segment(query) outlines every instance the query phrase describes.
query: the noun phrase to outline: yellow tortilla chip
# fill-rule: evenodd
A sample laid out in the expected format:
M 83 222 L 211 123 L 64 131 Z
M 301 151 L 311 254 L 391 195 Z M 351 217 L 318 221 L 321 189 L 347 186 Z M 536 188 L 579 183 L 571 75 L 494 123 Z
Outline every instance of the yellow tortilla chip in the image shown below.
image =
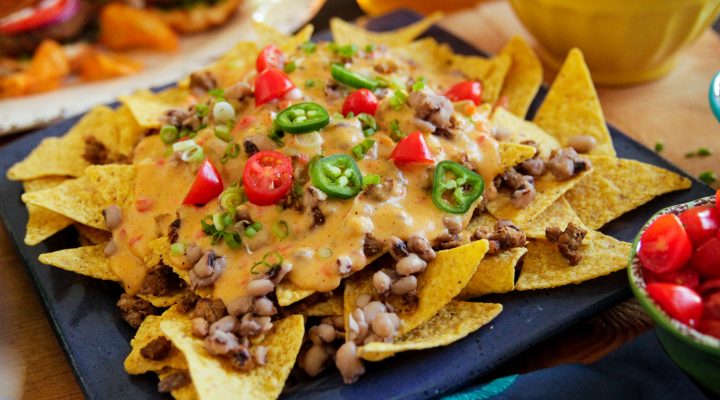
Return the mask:
M 446 346 L 463 338 L 490 322 L 502 311 L 502 305 L 490 303 L 476 303 L 457 301 L 451 301 L 434 316 L 424 323 L 392 343 L 385 343 L 377 342 L 369 343 L 359 348 L 359 357 L 369 361 L 379 361 L 404 351 L 417 350 Z
M 343 315 L 343 296 L 335 294 L 327 300 L 314 304 L 307 308 L 302 311 L 302 315 L 309 317 L 316 316 L 330 316 Z
M 536 195 L 532 202 L 523 208 L 516 208 L 511 203 L 511 196 L 509 192 L 505 191 L 501 191 L 494 200 L 489 201 L 486 208 L 493 216 L 499 219 L 509 219 L 519 226 L 526 226 L 535 218 L 565 193 L 572 188 L 586 176 L 592 172 L 592 169 L 581 173 L 565 181 L 557 181 L 552 174 L 548 173 L 535 180 Z
M 89 164 L 82 156 L 84 149 L 84 143 L 76 139 L 68 140 L 64 138 L 50 137 L 41 141 L 26 158 L 15 164 L 8 170 L 7 175 L 8 179 L 13 180 L 26 180 L 49 176 L 80 176 Z
M 417 40 L 403 45 L 396 48 L 397 53 L 412 61 L 421 68 L 424 74 L 433 73 L 443 73 L 447 71 L 448 65 L 452 63 L 454 54 L 449 45 L 443 43 L 439 43 L 434 39 L 429 37 Z M 484 59 L 487 64 L 490 60 Z
M 528 224 L 519 228 L 525 233 L 527 238 L 536 239 L 545 239 L 545 230 L 547 227 L 556 226 L 564 230 L 571 221 L 579 226 L 584 227 L 585 225 L 580 219 L 565 198 L 566 197 L 562 197 L 557 200 L 537 217 Z
M 500 96 L 508 99 L 507 110 L 522 118 L 524 118 L 543 81 L 543 71 L 541 62 L 530 46 L 519 36 L 513 36 L 502 50 L 500 54 L 508 54 L 511 58 L 511 65 L 504 82 Z
M 596 91 L 582 53 L 579 49 L 573 48 L 569 53 L 549 91 L 533 120 L 538 125 L 557 138 L 563 147 L 567 146 L 570 138 L 579 135 L 589 135 L 594 137 L 597 142 L 591 153 L 597 155 L 615 155 L 615 150 L 610 136 Z
M 69 218 L 44 208 L 32 205 L 27 205 L 28 215 L 28 221 L 26 227 L 26 233 L 24 239 L 24 243 L 31 246 L 39 243 L 70 225 L 73 222 Z M 68 179 L 64 177 L 48 176 L 49 177 L 38 178 L 22 182 L 26 193 L 30 192 L 47 189 L 58 185 Z
M 496 108 L 491 119 L 496 130 L 499 129 L 505 130 L 509 135 L 508 142 L 520 143 L 524 141 L 533 141 L 538 144 L 539 152 L 539 156 L 544 159 L 548 159 L 552 150 L 561 148 L 560 144 L 555 138 L 544 131 L 540 127 L 533 123 L 523 119 L 502 108 Z
M 267 365 L 257 366 L 247 373 L 233 368 L 228 360 L 210 355 L 205 351 L 203 340 L 192 336 L 190 320 L 167 320 L 160 323 L 162 331 L 185 356 L 199 399 L 204 400 L 219 400 L 240 397 L 252 399 L 274 399 L 278 397 L 294 364 L 302 343 L 304 332 L 304 318 L 299 315 L 294 315 L 273 323 L 273 328 L 260 344 L 267 347 Z
M 65 249 L 49 253 L 41 254 L 38 259 L 41 263 L 59 268 L 82 275 L 104 280 L 119 281 L 119 279 L 111 269 L 109 261 L 104 253 L 105 243 L 99 245 L 82 247 L 70 249 Z
M 566 197 L 572 207 L 583 222 L 592 229 L 598 229 L 608 222 L 662 194 L 678 190 L 687 189 L 692 185 L 690 180 L 667 170 L 648 164 L 633 160 L 604 156 L 592 156 L 591 159 L 595 173 L 582 180 L 571 190 L 566 193 Z
M 498 142 L 499 148 L 498 148 L 501 160 L 503 171 L 515 166 L 520 163 L 533 157 L 536 151 L 535 147 L 509 142 Z
M 50 188 L 55 187 L 69 179 L 63 176 L 47 176 L 45 177 L 37 178 L 23 181 L 23 187 L 26 192 L 32 192 L 46 189 Z
M 165 308 L 170 307 L 176 304 L 183 298 L 184 294 L 183 292 L 180 292 L 170 295 L 159 296 L 150 294 L 146 294 L 138 293 L 136 296 L 150 303 L 154 306 L 160 308 Z
M 158 128 L 162 125 L 161 118 L 167 110 L 182 107 L 188 103 L 189 95 L 188 89 L 176 88 L 171 88 L 159 93 L 154 93 L 148 90 L 144 90 L 138 91 L 130 95 L 120 96 L 120 100 L 130 111 L 141 128 Z
M 543 239 L 531 240 L 527 245 L 528 252 L 525 256 L 521 273 L 515 290 L 528 290 L 550 288 L 571 284 L 576 284 L 621 270 L 626 267 L 632 244 L 620 241 L 596 231 L 590 230 L 583 241 L 581 250 L 583 257 L 578 265 L 570 266 L 565 258 L 560 254 L 557 245 Z
M 467 299 L 476 298 L 487 294 L 498 293 L 505 293 L 514 290 L 515 284 L 515 268 L 519 261 L 528 250 L 525 248 L 520 247 L 508 250 L 492 256 L 487 256 L 483 258 L 478 267 L 476 272 L 466 286 L 458 296 L 461 299 Z
M 314 290 L 310 290 L 302 289 L 297 286 L 286 280 L 281 282 L 277 287 L 275 292 L 278 303 L 280 306 L 285 307 L 304 299 L 310 296 L 316 292 Z
M 452 59 L 452 63 L 448 68 L 451 70 L 457 70 L 461 72 L 469 78 L 479 80 L 482 84 L 483 90 L 482 92 L 483 102 L 491 103 L 495 103 L 498 99 L 506 77 L 511 65 L 511 57 L 506 54 L 501 54 L 489 59 L 478 56 L 453 55 Z
M 123 105 L 116 110 L 116 121 L 118 132 L 118 141 L 116 147 L 117 152 L 121 155 L 129 159 L 130 159 L 134 151 L 136 145 L 144 135 L 144 129 L 139 125 L 134 116 L 128 107 Z
M 103 243 L 107 243 L 111 239 L 111 235 L 108 231 L 102 230 L 84 225 L 83 224 L 75 223 L 74 225 L 80 236 L 88 242 L 94 245 Z
M 171 351 L 167 357 L 161 360 L 153 360 L 145 358 L 141 354 L 141 350 L 151 341 L 164 335 L 160 328 L 160 324 L 164 321 L 176 321 L 189 324 L 189 317 L 177 311 L 175 307 L 171 307 L 159 316 L 152 315 L 147 317 L 142 323 L 130 343 L 131 347 L 131 351 L 126 358 L 124 362 L 124 367 L 127 373 L 133 375 L 141 374 L 152 371 L 159 372 L 167 368 L 180 369 L 187 369 L 187 364 L 183 354 L 178 349 L 173 347 Z
M 176 400 L 197 400 L 198 396 L 197 392 L 193 383 L 191 381 L 186 385 L 171 391 L 170 393 L 172 397 Z M 178 372 L 181 370 L 166 369 L 161 372 L 158 372 L 158 376 L 159 380 L 163 380 L 168 376 L 176 372 Z M 183 370 L 185 374 L 189 376 L 189 372 L 187 370 Z
M 441 13 L 434 13 L 419 21 L 399 29 L 389 32 L 371 32 L 351 23 L 349 23 L 338 18 L 332 18 L 330 21 L 330 28 L 335 42 L 341 45 L 348 44 L 354 44 L 360 47 L 373 44 L 382 44 L 390 47 L 403 45 L 411 42 L 425 31 L 443 16 Z
M 258 37 L 257 46 L 263 47 L 269 44 L 275 44 L 285 53 L 290 53 L 297 49 L 298 46 L 310 40 L 314 30 L 313 25 L 309 24 L 304 26 L 300 31 L 293 35 L 287 35 L 281 32 L 269 25 L 259 22 L 253 20 L 253 28 Z
M 228 51 L 215 62 L 204 69 L 212 73 L 218 80 L 218 87 L 228 87 L 242 80 L 249 71 L 255 68 L 255 62 L 257 55 L 260 50 L 255 42 L 238 42 Z M 189 85 L 189 79 L 185 79 L 178 84 L 178 86 L 187 88 Z

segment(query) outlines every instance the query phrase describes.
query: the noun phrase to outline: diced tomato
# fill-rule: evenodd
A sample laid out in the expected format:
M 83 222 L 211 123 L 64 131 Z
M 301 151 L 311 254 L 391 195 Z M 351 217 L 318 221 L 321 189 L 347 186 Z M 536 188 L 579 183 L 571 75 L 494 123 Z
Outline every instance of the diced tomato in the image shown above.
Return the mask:
M 705 296 L 715 291 L 720 291 L 720 279 L 712 279 L 710 280 L 705 280 L 702 284 L 698 286 L 697 291 L 699 293 L 703 296 Z
M 720 320 L 720 292 L 715 292 L 703 298 L 703 303 L 704 307 L 703 318 L 706 319 Z
M 269 68 L 274 68 L 279 70 L 283 69 L 285 62 L 285 57 L 281 50 L 275 45 L 270 44 L 264 47 L 260 52 L 257 58 L 256 63 L 256 69 L 258 73 L 262 72 Z
M 135 201 L 135 205 L 138 212 L 143 212 L 147 211 L 151 209 L 153 205 L 153 200 L 149 198 L 144 197 L 140 197 Z
M 258 119 L 255 115 L 248 115 L 241 118 L 236 125 L 234 130 L 242 130 L 246 129 L 251 125 Z
M 212 163 L 206 158 L 202 163 L 194 181 L 191 186 L 182 204 L 187 205 L 203 206 L 221 194 L 223 190 L 223 184 L 222 179 L 218 171 Z
M 647 291 L 651 298 L 666 312 L 673 318 L 685 324 L 693 326 L 701 319 L 703 311 L 703 306 L 701 297 L 694 291 L 684 286 L 668 283 L 651 283 L 647 285 Z
M 279 99 L 296 87 L 289 78 L 281 71 L 273 68 L 269 68 L 260 73 L 256 78 L 255 83 L 255 102 L 257 107 L 273 100 Z
M 452 101 L 469 100 L 478 105 L 482 102 L 482 86 L 480 82 L 476 81 L 463 81 L 452 86 L 444 95 Z
M 720 238 L 714 237 L 709 239 L 696 249 L 691 259 L 691 264 L 703 277 L 714 278 L 720 277 Z
M 686 264 L 690 258 L 692 251 L 692 247 L 691 242 L 680 221 L 674 214 L 665 214 L 656 219 L 646 230 L 641 236 L 638 254 L 640 260 L 643 267 L 653 272 L 661 274 L 676 271 Z
M 720 227 L 720 213 L 716 208 L 708 206 L 698 206 L 690 209 L 680 214 L 679 216 L 692 243 L 696 247 L 705 242 L 706 240 L 715 235 Z
M 353 92 L 346 98 L 342 108 L 342 113 L 345 117 L 351 112 L 356 115 L 363 113 L 374 115 L 377 109 L 378 103 L 377 97 L 368 89 L 363 88 Z
M 413 163 L 430 164 L 435 163 L 433 159 L 427 144 L 423 135 L 420 131 L 415 131 L 404 138 L 399 142 L 393 150 L 389 158 L 395 162 L 398 165 Z
M 685 267 L 677 271 L 663 274 L 657 274 L 648 270 L 644 271 L 645 281 L 649 283 L 652 282 L 661 282 L 672 283 L 688 287 L 694 289 L 698 287 L 700 279 L 699 273 L 690 267 Z
M 19 33 L 41 27 L 56 22 L 64 21 L 75 15 L 79 7 L 79 0 L 58 0 L 54 2 L 38 2 L 42 7 L 30 8 L 26 8 L 19 11 L 5 22 L 0 24 L 0 33 L 10 35 Z M 42 8 L 43 3 L 49 4 Z M 27 13 L 27 15 L 20 15 L 20 13 Z
M 704 320 L 706 319 L 700 321 L 697 325 L 697 330 L 703 333 L 720 339 L 720 320 Z
M 254 204 L 262 206 L 276 204 L 289 193 L 292 188 L 293 178 L 293 170 L 290 158 L 276 151 L 265 150 L 256 153 L 247 160 L 243 172 L 243 181 L 245 192 L 249 201 Z

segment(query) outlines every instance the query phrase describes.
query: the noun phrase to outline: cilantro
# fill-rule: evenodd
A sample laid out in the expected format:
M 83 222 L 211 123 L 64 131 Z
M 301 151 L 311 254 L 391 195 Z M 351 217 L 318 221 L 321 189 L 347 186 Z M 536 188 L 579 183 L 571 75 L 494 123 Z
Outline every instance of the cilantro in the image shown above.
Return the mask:
M 365 52 L 370 53 L 374 51 L 376 47 L 372 44 L 369 44 L 365 46 Z
M 659 153 L 663 151 L 664 149 L 664 143 L 660 141 L 659 141 L 655 143 L 654 150 L 657 153 Z
M 417 91 L 422 89 L 425 88 L 426 82 L 426 81 L 425 77 L 421 76 L 413 83 L 412 88 L 413 91 Z
M 329 47 L 332 52 L 344 58 L 351 58 L 357 54 L 358 50 L 357 46 L 354 44 L 340 46 L 333 42 Z
M 706 157 L 712 155 L 712 151 L 709 148 L 705 147 L 701 147 L 696 151 L 697 156 L 702 157 Z
M 715 173 L 711 171 L 703 171 L 698 177 L 701 181 L 708 185 L 710 185 L 716 182 L 717 181 L 717 177 Z
M 317 82 L 316 80 L 309 79 L 305 81 L 305 87 L 308 88 L 312 88 L 316 86 Z
M 213 97 L 219 100 L 224 98 L 224 90 L 220 88 L 215 88 L 217 89 L 212 89 L 208 91 L 208 94 Z

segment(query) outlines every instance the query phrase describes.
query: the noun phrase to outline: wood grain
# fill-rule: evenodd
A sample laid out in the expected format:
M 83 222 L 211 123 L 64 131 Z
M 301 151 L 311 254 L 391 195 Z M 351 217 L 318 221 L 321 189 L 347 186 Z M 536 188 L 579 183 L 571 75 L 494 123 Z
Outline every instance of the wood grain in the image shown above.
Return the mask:
M 713 32 L 706 32 L 695 45 L 688 49 L 676 70 L 660 81 L 628 88 L 600 88 L 599 93 L 608 119 L 631 136 L 650 146 L 661 139 L 665 144 L 664 156 L 694 174 L 720 165 L 717 154 L 705 159 L 686 159 L 683 154 L 702 145 L 720 152 L 720 129 L 711 116 L 706 103 L 707 87 L 710 77 L 720 63 L 720 39 Z M 60 348 L 28 275 L 10 245 L 4 229 L 0 228 L 0 264 L 4 272 L 0 285 L 0 384 L 2 398 L 53 399 L 70 399 L 83 398 L 78 385 Z M 651 322 L 636 303 L 631 301 L 621 304 L 538 345 L 500 372 L 523 372 L 568 362 L 593 362 L 651 326 Z M 441 23 L 444 27 L 478 47 L 496 53 L 513 34 L 522 34 L 534 44 L 504 1 L 480 3 L 476 8 L 448 15 Z

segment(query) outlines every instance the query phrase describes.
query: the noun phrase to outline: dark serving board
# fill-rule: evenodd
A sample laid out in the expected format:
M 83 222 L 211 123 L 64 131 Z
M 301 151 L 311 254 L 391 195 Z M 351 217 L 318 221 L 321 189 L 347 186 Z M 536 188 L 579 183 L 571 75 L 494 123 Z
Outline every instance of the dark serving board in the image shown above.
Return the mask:
M 489 296 L 482 301 L 502 302 L 505 311 L 488 326 L 449 347 L 402 354 L 380 363 L 368 364 L 368 372 L 355 385 L 343 385 L 337 371 L 316 380 L 289 384 L 283 397 L 292 399 L 327 398 L 367 399 L 382 398 L 415 399 L 432 397 L 457 388 L 491 371 L 506 361 L 552 335 L 630 296 L 626 275 L 622 271 L 586 283 L 548 290 Z M 72 118 L 18 140 L 0 150 L 0 216 L 8 231 L 11 239 L 33 279 L 62 346 L 87 398 L 92 399 L 150 399 L 165 398 L 156 392 L 156 379 L 154 375 L 130 376 L 124 372 L 123 361 L 130 349 L 129 342 L 134 332 L 121 318 L 114 306 L 121 292 L 118 285 L 87 278 L 40 264 L 37 260 L 38 254 L 78 245 L 73 229 L 65 230 L 40 245 L 28 247 L 23 244 L 27 212 L 21 201 L 22 184 L 6 180 L 6 171 L 14 163 L 22 159 L 45 137 L 63 135 L 79 118 Z M 602 231 L 619 239 L 630 241 L 644 222 L 659 208 L 713 194 L 712 189 L 693 179 L 692 189 L 662 196 L 607 225 Z M 662 158 L 614 128 L 610 127 L 618 156 L 647 162 L 687 175 Z M 390 30 L 418 20 L 417 14 L 401 11 L 372 20 L 367 27 L 373 30 Z M 480 54 L 479 50 L 434 26 L 425 34 L 452 46 L 457 53 Z M 533 105 L 532 114 L 546 92 L 544 88 Z M 329 33 L 323 33 L 318 38 L 329 38 Z

